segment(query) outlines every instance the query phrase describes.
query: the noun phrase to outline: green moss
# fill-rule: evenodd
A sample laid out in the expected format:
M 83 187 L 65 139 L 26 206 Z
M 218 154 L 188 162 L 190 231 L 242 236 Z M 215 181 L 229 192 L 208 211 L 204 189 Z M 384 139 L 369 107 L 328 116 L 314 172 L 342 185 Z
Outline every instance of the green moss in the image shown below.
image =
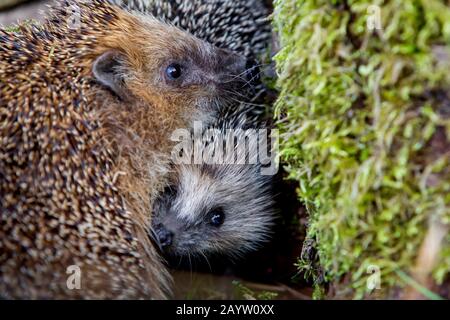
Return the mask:
M 242 299 L 251 300 L 272 300 L 277 298 L 278 294 L 278 293 L 266 291 L 258 292 L 256 292 L 250 289 L 240 282 L 238 281 L 233 281 L 233 285 L 235 288 L 237 292 L 236 296 Z
M 4 29 L 6 32 L 15 33 L 19 33 L 20 31 L 20 27 L 17 25 L 12 25 L 4 27 Z
M 308 237 L 315 240 L 320 268 L 310 266 L 316 262 L 303 258 L 299 265 L 303 271 L 320 270 L 313 278 L 325 280 L 333 289 L 334 294 L 361 298 L 372 294 L 366 284 L 371 275 L 368 271 L 368 266 L 377 266 L 381 272 L 381 286 L 383 294 L 393 294 L 397 288 L 404 285 L 398 275 L 398 271 L 410 273 L 430 220 L 436 219 L 447 226 L 450 222 L 450 118 L 450 99 L 446 95 L 450 90 L 450 8 L 442 1 L 433 0 L 413 1 L 373 1 L 277 0 L 275 4 L 274 23 L 280 35 L 281 50 L 275 59 L 278 65 L 280 97 L 276 105 L 276 115 L 281 135 L 281 155 L 291 178 L 299 182 L 299 198 L 306 204 L 310 217 Z M 450 276 L 450 238 L 448 234 L 441 248 L 440 260 L 434 271 L 434 279 L 441 284 Z M 368 7 L 375 4 L 381 8 L 382 31 L 372 31 L 367 27 Z
M 36 26 L 40 24 L 39 21 L 32 19 L 25 19 L 27 20 L 23 20 L 20 24 L 15 24 L 3 27 L 3 30 L 7 32 L 16 33 L 20 33 L 21 31 L 21 27 L 27 27 L 31 26 L 36 25 Z

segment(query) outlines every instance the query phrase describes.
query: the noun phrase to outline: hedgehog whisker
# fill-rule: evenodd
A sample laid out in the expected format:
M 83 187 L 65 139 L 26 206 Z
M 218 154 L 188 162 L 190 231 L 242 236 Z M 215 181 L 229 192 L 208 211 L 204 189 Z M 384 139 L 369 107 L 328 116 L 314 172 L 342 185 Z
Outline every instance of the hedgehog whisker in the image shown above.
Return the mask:
M 260 104 L 248 102 L 241 101 L 237 99 L 231 98 L 234 102 L 239 103 L 239 104 L 249 106 L 262 108 L 267 106 L 263 105 L 265 104 Z
M 252 97 L 251 102 L 253 102 L 260 98 L 260 96 L 264 94 L 265 91 L 266 93 L 266 88 L 259 90 L 259 92 L 255 94 L 253 98 Z
M 248 97 L 248 95 L 240 93 L 240 92 L 233 90 L 224 89 L 223 92 L 231 94 L 232 96 L 236 96 L 242 98 L 246 101 L 247 101 Z M 247 102 L 241 101 L 238 102 L 245 103 Z
M 163 252 L 163 247 L 161 245 L 157 235 L 156 232 L 152 226 L 150 226 L 149 229 L 149 236 L 153 243 L 157 245 L 160 251 Z
M 247 82 L 246 85 L 257 77 L 261 75 L 264 72 L 261 70 L 259 71 L 257 75 L 256 75 L 249 81 L 246 80 L 248 79 L 243 78 L 243 76 L 253 69 L 260 68 L 267 65 L 263 64 L 259 64 L 252 67 L 243 71 L 243 72 L 237 75 L 227 74 L 225 74 L 225 76 L 229 76 L 232 78 L 229 80 L 222 83 L 224 84 L 229 83 L 234 81 L 237 79 L 244 80 L 242 81 Z
M 234 102 L 238 103 L 239 104 L 252 106 L 259 107 L 265 107 L 265 105 L 264 104 L 260 104 L 249 102 L 243 101 L 235 98 L 231 96 L 227 98 L 230 99 Z M 223 91 L 232 95 L 237 95 L 239 94 L 231 91 L 225 90 L 227 91 Z
M 209 267 L 210 272 L 212 272 L 212 268 L 210 263 L 207 257 L 204 252 L 200 250 L 199 252 L 204 258 Z
M 261 68 L 270 66 L 270 64 L 264 63 L 259 63 L 261 64 L 257 64 L 245 70 L 239 74 L 237 75 L 229 74 L 225 74 L 225 75 L 238 77 L 243 75 L 247 73 L 249 70 L 257 68 Z
M 261 76 L 261 75 L 265 72 L 261 70 L 251 78 L 248 82 L 250 83 Z
M 179 258 L 180 258 L 177 266 L 176 269 L 178 269 L 181 265 L 183 259 L 183 255 L 180 255 Z
M 254 80 L 259 78 L 263 73 L 264 72 L 260 70 L 257 74 L 256 74 L 250 79 L 249 80 L 242 77 L 242 76 L 238 78 L 241 80 L 245 83 L 241 88 L 243 88 L 247 86 L 252 87 L 252 83 Z
M 189 265 L 190 269 L 191 279 L 192 281 L 193 272 L 193 268 L 192 264 L 191 255 L 189 251 L 187 252 L 188 254 Z

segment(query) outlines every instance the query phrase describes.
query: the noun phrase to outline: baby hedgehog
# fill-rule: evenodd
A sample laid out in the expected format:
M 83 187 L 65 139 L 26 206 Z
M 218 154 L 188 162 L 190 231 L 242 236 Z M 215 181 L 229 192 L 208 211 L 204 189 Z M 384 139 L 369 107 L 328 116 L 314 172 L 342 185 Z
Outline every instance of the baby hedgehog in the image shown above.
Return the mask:
M 183 31 L 160 22 L 149 16 L 134 15 L 100 0 L 80 1 L 68 0 L 55 4 L 43 26 L 20 25 L 17 32 L 0 30 L 0 298 L 165 298 L 168 274 L 147 234 L 150 223 L 149 216 L 155 194 L 164 187 L 173 142 L 168 138 L 175 128 L 192 126 L 193 119 L 212 117 L 231 94 L 246 83 L 238 75 L 246 74 L 247 59 L 212 46 Z M 69 284 L 70 272 L 77 272 L 79 280 L 75 286 Z
M 213 254 L 226 255 L 234 259 L 255 249 L 268 238 L 274 217 L 272 186 L 272 175 L 264 175 L 263 167 L 258 158 L 257 130 L 243 130 L 255 125 L 255 121 L 246 120 L 246 114 L 242 112 L 224 118 L 217 123 L 218 127 L 208 129 L 203 136 L 194 137 L 194 148 L 199 145 L 198 154 L 203 154 L 202 164 L 195 164 L 193 157 L 189 157 L 173 166 L 173 173 L 169 181 L 170 185 L 155 203 L 152 222 L 153 230 L 163 252 L 172 257 L 195 256 L 205 256 Z M 219 153 L 223 156 L 217 162 L 205 160 Z

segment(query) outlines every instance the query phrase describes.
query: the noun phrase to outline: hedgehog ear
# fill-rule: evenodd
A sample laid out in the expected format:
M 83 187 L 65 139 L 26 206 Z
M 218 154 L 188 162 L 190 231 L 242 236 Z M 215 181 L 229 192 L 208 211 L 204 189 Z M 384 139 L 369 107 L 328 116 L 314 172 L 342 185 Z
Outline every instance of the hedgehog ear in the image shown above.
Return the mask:
M 117 50 L 111 50 L 104 53 L 95 60 L 93 67 L 93 74 L 96 80 L 102 85 L 106 87 L 122 100 L 128 100 L 130 96 L 130 93 L 125 84 L 123 72 L 120 70 L 123 69 L 123 60 L 122 56 Z

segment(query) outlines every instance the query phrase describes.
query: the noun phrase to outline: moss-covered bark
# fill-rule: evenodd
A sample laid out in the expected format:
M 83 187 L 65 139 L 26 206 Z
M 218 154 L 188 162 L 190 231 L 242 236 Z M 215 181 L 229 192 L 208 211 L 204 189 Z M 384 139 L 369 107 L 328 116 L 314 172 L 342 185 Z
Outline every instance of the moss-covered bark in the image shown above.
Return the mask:
M 431 291 L 447 295 L 445 288 L 450 269 L 450 133 L 450 8 L 449 2 L 436 0 L 408 1 L 401 0 L 375 1 L 276 0 L 274 22 L 279 33 L 282 50 L 277 56 L 280 96 L 276 108 L 279 128 L 282 132 L 281 155 L 291 178 L 299 181 L 298 194 L 309 210 L 310 220 L 308 235 L 317 253 L 317 262 L 312 254 L 305 254 L 298 264 L 302 270 L 312 274 L 320 286 L 328 288 L 328 294 L 337 297 L 367 297 L 407 295 L 411 287 L 429 298 L 437 298 Z M 367 285 L 376 270 L 380 270 L 381 290 L 371 290 Z M 380 13 L 381 29 L 372 29 L 371 21 L 376 23 L 378 8 Z

